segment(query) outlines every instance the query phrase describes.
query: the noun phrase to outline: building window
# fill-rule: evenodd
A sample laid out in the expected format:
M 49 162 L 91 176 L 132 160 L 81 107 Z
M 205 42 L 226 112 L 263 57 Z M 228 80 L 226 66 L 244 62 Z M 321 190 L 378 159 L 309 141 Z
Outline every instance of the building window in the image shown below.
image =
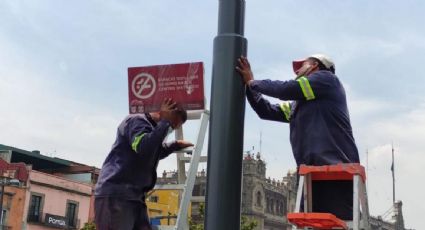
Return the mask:
M 6 220 L 7 210 L 3 209 L 2 212 L 2 219 L 0 220 L 1 222 L 0 221 L 0 226 L 2 226 L 6 225 L 7 221 Z
M 279 214 L 283 215 L 283 202 L 280 202 L 279 209 Z
M 77 202 L 69 201 L 67 202 L 66 217 L 66 218 L 68 222 L 68 226 L 73 228 L 77 227 L 77 218 L 78 204 Z
M 206 196 L 206 188 L 204 187 L 202 187 L 201 192 L 201 196 Z
M 28 215 L 28 221 L 31 222 L 40 222 L 42 213 L 41 211 L 42 207 L 42 201 L 43 197 L 40 195 L 32 195 L 31 197 Z
M 273 215 L 274 211 L 274 201 L 272 198 L 270 202 L 271 203 L 270 206 L 270 213 L 272 213 Z
M 192 196 L 201 196 L 201 185 L 199 184 L 195 184 L 192 192 Z
M 262 207 L 262 198 L 261 193 L 259 190 L 256 195 L 257 202 L 257 206 L 260 207 Z
M 266 212 L 269 212 L 270 208 L 270 201 L 268 197 L 266 200 Z
M 286 201 L 284 200 L 283 199 L 282 206 L 282 214 L 285 215 L 286 215 L 287 209 L 286 205 Z
M 153 195 L 149 197 L 149 201 L 154 203 L 158 203 L 158 196 L 153 196 Z
M 260 164 L 258 164 L 257 169 L 258 174 L 262 175 L 262 165 Z

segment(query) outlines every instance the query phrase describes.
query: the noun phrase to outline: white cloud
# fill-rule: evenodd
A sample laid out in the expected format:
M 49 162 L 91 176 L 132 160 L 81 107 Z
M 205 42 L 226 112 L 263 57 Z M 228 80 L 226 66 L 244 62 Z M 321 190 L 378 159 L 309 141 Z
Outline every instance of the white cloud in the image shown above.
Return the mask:
M 393 104 L 391 101 L 384 101 L 371 98 L 354 100 L 351 111 L 363 111 L 352 113 L 355 121 L 354 127 L 354 131 L 356 138 L 360 150 L 368 151 L 369 172 L 368 176 L 370 209 L 373 215 L 382 215 L 387 209 L 391 207 L 392 199 L 392 180 L 390 168 L 391 164 L 391 142 L 394 142 L 395 152 L 396 192 L 396 199 L 404 202 L 403 208 L 406 226 L 416 227 L 421 226 L 421 213 L 425 213 L 425 207 L 422 205 L 417 205 L 417 201 L 425 191 L 425 187 L 422 183 L 418 183 L 425 175 L 423 168 L 425 164 L 425 156 L 423 153 L 425 146 L 424 138 L 425 134 L 425 108 L 424 104 L 418 103 L 414 108 L 406 108 L 406 106 Z M 362 161 L 365 166 L 367 161 L 364 151 L 362 154 Z M 384 116 L 376 116 L 376 114 L 387 114 Z M 362 112 L 367 115 L 361 115 Z
M 62 95 L 46 81 L 35 72 L 12 64 L 0 69 L 0 102 L 4 109 L 0 118 L 0 126 L 2 130 L 0 138 L 2 144 L 10 145 L 28 150 L 38 149 L 45 154 L 53 154 L 57 157 L 93 165 L 100 166 L 110 147 L 115 136 L 115 130 L 121 118 L 114 112 L 100 106 L 92 105 Z M 0 60 L 4 59 L 0 53 Z

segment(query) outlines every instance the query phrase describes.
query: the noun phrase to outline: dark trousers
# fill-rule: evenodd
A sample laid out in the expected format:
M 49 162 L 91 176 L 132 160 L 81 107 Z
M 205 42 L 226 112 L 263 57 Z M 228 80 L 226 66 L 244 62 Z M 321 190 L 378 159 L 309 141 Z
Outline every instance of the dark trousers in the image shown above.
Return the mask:
M 352 220 L 353 216 L 353 181 L 312 181 L 312 190 L 313 212 L 324 212 L 331 213 L 343 220 Z
M 95 221 L 97 230 L 152 230 L 149 222 L 149 218 L 147 212 L 147 208 L 145 203 L 141 201 L 134 201 L 111 197 L 95 197 Z

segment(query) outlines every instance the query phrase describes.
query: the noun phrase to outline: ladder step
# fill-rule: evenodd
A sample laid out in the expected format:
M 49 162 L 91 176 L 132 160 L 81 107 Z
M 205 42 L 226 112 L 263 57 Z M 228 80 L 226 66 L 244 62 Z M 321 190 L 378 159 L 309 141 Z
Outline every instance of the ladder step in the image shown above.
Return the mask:
M 310 227 L 312 227 L 316 229 L 348 229 L 347 224 L 342 220 L 338 218 L 334 215 L 329 213 L 288 213 L 287 216 L 288 221 L 295 225 L 299 228 Z
M 357 163 L 349 163 L 345 164 L 328 165 L 320 166 L 313 166 L 301 165 L 299 169 L 299 175 L 305 175 L 309 174 L 312 176 L 311 180 L 353 180 L 353 175 L 359 175 L 362 179 L 364 183 L 366 180 L 366 176 L 364 167 Z

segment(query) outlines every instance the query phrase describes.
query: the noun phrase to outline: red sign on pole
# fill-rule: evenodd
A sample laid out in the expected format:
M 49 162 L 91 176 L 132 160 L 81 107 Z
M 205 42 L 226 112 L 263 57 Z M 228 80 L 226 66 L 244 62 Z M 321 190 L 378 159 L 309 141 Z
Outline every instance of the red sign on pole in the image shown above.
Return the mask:
M 204 98 L 204 82 L 203 80 L 204 70 L 202 61 L 201 62 L 191 63 L 137 67 L 128 68 L 129 103 L 130 114 L 159 111 L 162 101 L 166 98 L 171 98 L 187 110 L 199 110 L 204 109 L 205 105 Z

